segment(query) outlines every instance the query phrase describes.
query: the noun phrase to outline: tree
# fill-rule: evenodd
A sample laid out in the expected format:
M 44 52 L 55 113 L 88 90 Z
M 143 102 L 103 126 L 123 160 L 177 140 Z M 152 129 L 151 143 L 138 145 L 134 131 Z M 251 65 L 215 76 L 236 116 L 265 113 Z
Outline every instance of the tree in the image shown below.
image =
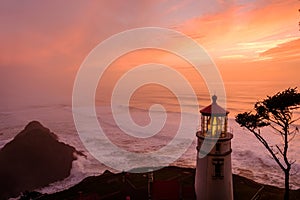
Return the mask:
M 295 161 L 288 159 L 288 150 L 290 141 L 292 140 L 299 131 L 297 126 L 293 126 L 293 123 L 300 118 L 295 119 L 293 112 L 300 107 L 300 93 L 297 92 L 297 88 L 289 88 L 272 96 L 267 96 L 267 98 L 261 101 L 256 102 L 254 106 L 254 112 L 247 112 L 241 113 L 237 115 L 235 121 L 242 127 L 244 127 L 254 134 L 256 138 L 260 141 L 271 155 L 276 162 L 284 173 L 285 177 L 285 188 L 284 199 L 287 200 L 289 199 L 289 181 L 291 166 Z M 273 145 L 268 142 L 263 135 L 261 131 L 263 127 L 270 127 L 277 133 L 281 136 L 283 141 L 282 145 Z

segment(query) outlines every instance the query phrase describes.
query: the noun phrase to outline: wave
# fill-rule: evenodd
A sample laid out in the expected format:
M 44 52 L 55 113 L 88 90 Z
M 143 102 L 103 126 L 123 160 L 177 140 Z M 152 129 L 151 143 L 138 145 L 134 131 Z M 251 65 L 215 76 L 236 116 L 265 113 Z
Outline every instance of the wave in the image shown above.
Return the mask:
M 74 185 L 87 176 L 99 175 L 108 168 L 91 156 L 85 149 L 78 136 L 72 117 L 72 106 L 67 104 L 53 104 L 34 106 L 24 106 L 24 108 L 0 112 L 0 148 L 6 143 L 27 124 L 28 120 L 36 119 L 40 120 L 59 136 L 60 140 L 74 146 L 79 150 L 83 150 L 88 157 L 88 159 L 80 158 L 73 163 L 71 174 L 68 178 L 62 181 L 54 183 L 45 188 L 42 188 L 38 191 L 49 193 L 55 192 L 66 189 Z M 227 108 L 230 112 L 229 121 L 229 126 L 233 131 L 234 137 L 232 141 L 232 159 L 233 173 L 241 175 L 261 183 L 282 187 L 284 186 L 283 182 L 283 174 L 269 154 L 253 135 L 242 128 L 236 123 L 232 115 L 241 111 L 241 109 L 248 108 L 256 99 L 245 94 L 241 94 L 234 97 L 228 97 Z M 196 163 L 196 135 L 193 143 L 183 156 L 173 163 L 172 165 L 183 167 L 195 167 Z M 96 110 L 101 109 L 101 115 L 96 116 L 111 133 L 112 138 L 116 129 L 116 124 L 106 118 L 109 111 L 110 107 L 105 107 L 97 106 Z M 138 102 L 129 106 L 120 105 L 121 114 L 123 115 L 128 108 L 142 118 L 150 111 L 144 108 Z M 155 95 L 152 99 L 147 99 L 148 103 L 164 102 L 166 106 L 173 107 L 177 106 L 176 97 L 164 96 Z M 300 176 L 294 173 L 300 170 L 300 159 L 293 166 L 293 170 L 290 181 L 292 190 L 300 188 Z M 143 145 L 148 148 L 147 152 L 157 148 L 152 145 L 157 145 L 160 149 L 160 141 L 170 140 L 173 131 L 171 127 L 167 131 L 166 135 L 162 135 L 155 140 L 156 144 L 137 144 L 137 147 Z M 192 114 L 199 115 L 199 108 L 191 103 L 191 97 L 183 96 L 184 102 L 182 106 L 186 107 Z M 300 143 L 300 138 L 296 137 L 290 147 L 294 147 L 291 152 L 291 156 L 297 159 L 300 154 L 300 149 L 298 147 Z M 200 107 L 206 106 L 202 102 L 210 102 L 210 98 L 208 95 L 199 97 L 201 103 Z M 117 161 L 121 159 L 120 155 L 114 154 L 110 152 L 104 152 Z M 120 142 L 121 145 L 133 146 L 131 141 L 125 140 Z M 181 112 L 171 108 L 168 113 L 172 115 L 177 115 Z M 190 126 L 197 128 L 198 124 L 187 124 Z M 294 115 L 300 115 L 300 111 L 296 111 Z M 272 131 L 267 130 L 267 135 Z M 134 152 L 137 148 L 132 147 Z M 159 110 L 153 112 L 164 112 Z M 172 125 L 176 126 L 175 121 Z
M 137 106 L 129 105 L 131 106 L 123 105 L 118 105 L 119 108 L 125 112 L 125 111 L 129 109 L 129 110 L 134 111 L 149 112 L 149 109 L 140 107 L 141 106 Z M 196 105 L 189 104 L 185 104 L 180 106 L 186 107 L 186 112 L 184 113 L 195 113 L 192 111 L 197 111 L 199 107 Z M 181 111 L 174 108 L 175 109 L 169 109 L 165 111 L 163 110 L 151 110 L 152 112 L 161 113 L 169 113 L 180 114 L 185 112 L 181 112 Z M 169 103 L 166 106 L 174 107 L 179 105 L 177 104 Z M 153 105 L 155 104 L 157 103 L 153 103 Z

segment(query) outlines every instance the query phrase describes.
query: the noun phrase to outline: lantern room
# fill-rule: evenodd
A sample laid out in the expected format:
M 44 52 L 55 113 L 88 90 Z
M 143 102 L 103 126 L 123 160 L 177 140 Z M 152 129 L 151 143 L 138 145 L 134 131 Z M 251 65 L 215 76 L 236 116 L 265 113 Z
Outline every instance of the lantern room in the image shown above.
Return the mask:
M 227 136 L 227 132 L 228 114 L 229 112 L 217 104 L 217 96 L 213 94 L 212 99 L 212 104 L 200 110 L 201 116 L 201 129 L 198 133 L 199 135 L 199 132 L 202 136 L 209 137 L 217 137 L 223 138 Z

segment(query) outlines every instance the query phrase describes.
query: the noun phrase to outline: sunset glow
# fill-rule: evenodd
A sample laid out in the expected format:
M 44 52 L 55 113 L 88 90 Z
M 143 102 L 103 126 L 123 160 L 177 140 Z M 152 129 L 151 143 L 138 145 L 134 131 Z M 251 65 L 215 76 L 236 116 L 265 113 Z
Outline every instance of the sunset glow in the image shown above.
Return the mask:
M 280 199 L 284 192 L 283 187 L 291 186 L 291 198 L 300 199 L 300 134 L 300 77 L 300 1 L 293 0 L 65 0 L 0 0 L 0 194 L 0 199 L 101 199 L 256 199 L 261 197 L 268 199 Z M 155 196 L 155 190 L 166 194 L 162 198 Z
M 71 95 L 74 78 L 79 67 L 87 55 L 98 43 L 119 32 L 138 27 L 155 26 L 169 28 L 182 32 L 199 42 L 207 51 L 217 64 L 225 81 L 242 80 L 265 80 L 276 79 L 300 83 L 297 75 L 300 71 L 299 64 L 299 22 L 298 2 L 293 0 L 281 1 L 264 1 L 260 0 L 252 1 L 245 0 L 231 1 L 194 1 L 190 0 L 178 1 L 167 1 L 163 0 L 147 1 L 120 1 L 115 0 L 85 3 L 78 1 L 62 4 L 55 1 L 42 2 L 34 1 L 19 3 L 12 1 L 2 1 L 0 9 L 1 13 L 1 28 L 0 37 L 2 47 L 0 51 L 1 93 L 4 97 L 2 105 L 11 104 L 15 101 L 20 103 L 18 99 L 22 97 L 22 101 L 35 101 L 28 96 L 24 97 L 24 93 L 39 93 L 44 94 L 36 101 L 44 101 L 50 96 L 62 97 Z M 268 71 L 268 79 L 264 73 Z M 239 76 L 235 76 L 237 72 Z

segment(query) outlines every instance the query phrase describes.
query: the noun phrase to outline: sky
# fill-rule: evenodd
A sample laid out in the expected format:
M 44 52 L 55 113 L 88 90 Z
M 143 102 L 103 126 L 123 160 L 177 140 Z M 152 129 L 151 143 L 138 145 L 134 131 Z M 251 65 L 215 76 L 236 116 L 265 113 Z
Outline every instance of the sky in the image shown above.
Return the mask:
M 96 45 L 113 35 L 129 29 L 152 26 L 167 28 L 182 32 L 197 41 L 207 52 L 212 58 L 218 67 L 225 82 L 250 80 L 265 81 L 282 81 L 299 86 L 300 62 L 300 34 L 298 24 L 300 20 L 299 1 L 291 0 L 214 0 L 210 1 L 202 0 L 139 0 L 81 1 L 77 0 L 69 1 L 47 0 L 43 1 L 33 0 L 24 1 L 10 0 L 1 0 L 0 5 L 0 45 L 0 88 L 1 100 L 1 108 L 22 104 L 52 101 L 59 101 L 63 98 L 70 100 L 72 93 L 73 83 L 78 69 L 85 58 Z

